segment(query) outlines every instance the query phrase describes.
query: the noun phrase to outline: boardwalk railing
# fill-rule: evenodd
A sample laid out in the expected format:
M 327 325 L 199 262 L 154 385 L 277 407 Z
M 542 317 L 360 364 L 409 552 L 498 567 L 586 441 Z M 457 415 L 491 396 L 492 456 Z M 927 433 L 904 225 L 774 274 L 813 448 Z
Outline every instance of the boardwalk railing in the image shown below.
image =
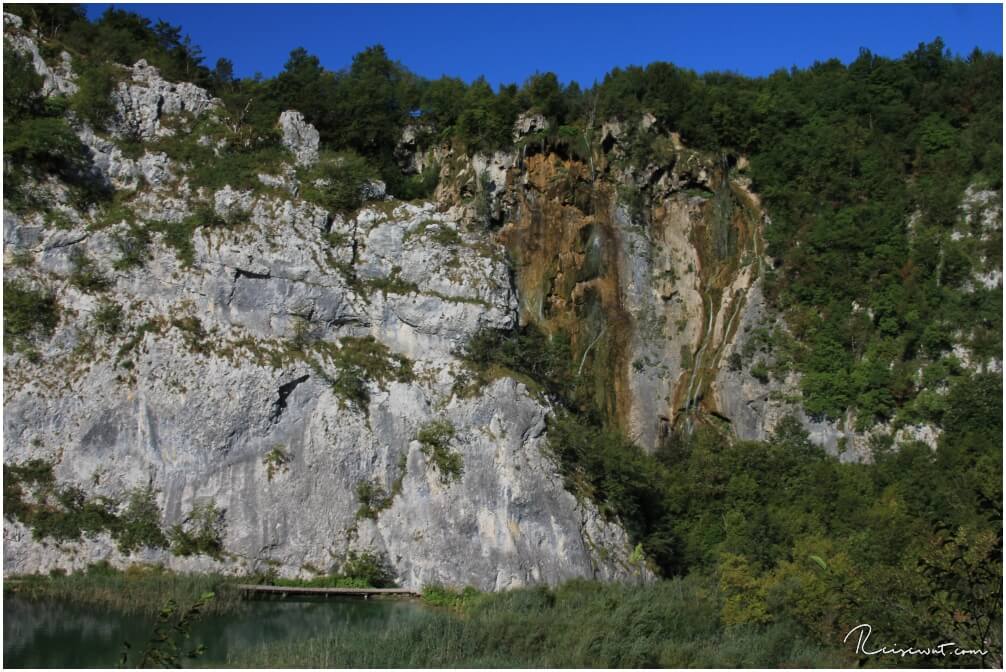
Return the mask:
M 317 587 L 304 587 L 239 584 L 234 587 L 244 592 L 251 593 L 279 594 L 284 597 L 290 595 L 330 595 L 364 597 L 388 595 L 407 596 L 415 597 L 421 595 L 418 591 L 401 588 L 367 588 Z

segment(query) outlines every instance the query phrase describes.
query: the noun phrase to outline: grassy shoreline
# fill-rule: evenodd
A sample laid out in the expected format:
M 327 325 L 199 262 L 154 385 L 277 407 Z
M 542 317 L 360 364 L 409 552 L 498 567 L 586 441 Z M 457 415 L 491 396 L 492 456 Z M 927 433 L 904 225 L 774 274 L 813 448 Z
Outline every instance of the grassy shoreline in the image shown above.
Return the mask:
M 428 607 L 408 618 L 390 618 L 382 623 L 353 623 L 323 636 L 268 642 L 232 655 L 227 665 L 238 667 L 704 667 L 852 666 L 855 662 L 848 652 L 815 644 L 790 624 L 726 626 L 721 619 L 722 599 L 714 581 L 697 575 L 639 586 L 575 580 L 553 588 L 535 587 L 495 593 L 427 586 L 419 603 Z M 241 580 L 220 575 L 174 574 L 150 566 L 119 571 L 100 565 L 74 575 L 20 576 L 4 581 L 4 591 L 33 599 L 56 599 L 136 614 L 156 614 L 168 598 L 186 606 L 207 590 L 216 593 L 205 612 L 226 615 L 242 608 L 241 594 L 226 587 Z
M 129 613 L 156 616 L 169 599 L 180 605 L 189 605 L 206 592 L 213 592 L 216 596 L 207 606 L 206 613 L 226 613 L 241 608 L 241 597 L 238 591 L 229 589 L 228 585 L 234 582 L 234 578 L 216 574 L 190 574 L 174 573 L 154 565 L 134 565 L 125 570 L 117 570 L 101 562 L 89 566 L 87 570 L 70 574 L 54 573 L 50 575 L 16 575 L 4 579 L 4 592 L 35 600 L 50 599 Z
M 720 618 L 721 600 L 714 584 L 705 578 L 691 577 L 644 585 L 606 584 L 583 580 L 570 581 L 555 588 L 533 587 L 498 593 L 436 589 L 424 590 L 423 603 L 438 606 L 419 619 L 389 620 L 379 628 L 350 626 L 322 637 L 272 643 L 241 652 L 228 659 L 228 665 L 239 667 L 339 667 L 386 668 L 509 667 L 534 668 L 609 667 L 852 667 L 856 661 L 844 650 L 823 647 L 800 635 L 798 628 L 789 624 L 725 626 Z

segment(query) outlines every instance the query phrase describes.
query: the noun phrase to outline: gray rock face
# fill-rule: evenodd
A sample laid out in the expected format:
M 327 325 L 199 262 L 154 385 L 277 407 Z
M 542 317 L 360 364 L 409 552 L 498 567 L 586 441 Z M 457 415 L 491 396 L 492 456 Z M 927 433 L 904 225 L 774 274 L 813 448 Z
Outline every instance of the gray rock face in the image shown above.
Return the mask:
M 30 59 L 35 70 L 43 79 L 42 92 L 43 96 L 64 95 L 72 95 L 78 90 L 71 65 L 71 55 L 65 51 L 60 54 L 59 62 L 53 65 L 48 64 L 42 56 L 34 39 L 24 32 L 22 18 L 4 11 L 5 43 L 16 51 L 25 55 Z M 6 32 L 7 28 L 11 29 L 10 33 Z
M 77 135 L 90 151 L 93 165 L 105 182 L 116 189 L 133 191 L 144 184 L 156 190 L 175 180 L 176 175 L 166 154 L 145 151 L 141 157 L 134 159 L 126 157 L 120 148 L 110 139 L 99 136 L 89 126 L 83 125 L 77 131 Z
M 22 274 L 26 282 L 58 282 L 65 317 L 52 338 L 40 344 L 41 360 L 35 364 L 18 354 L 6 356 L 5 414 L 6 462 L 51 458 L 58 480 L 122 500 L 130 488 L 153 484 L 167 525 L 182 521 L 197 503 L 211 501 L 226 512 L 225 561 L 146 550 L 125 557 L 107 535 L 59 546 L 35 541 L 23 526 L 5 520 L 5 573 L 78 568 L 94 560 L 160 562 L 177 569 L 237 572 L 274 567 L 283 575 L 310 575 L 313 568 L 326 569 L 352 549 L 385 555 L 402 586 L 417 588 L 432 581 L 492 590 L 577 577 L 624 578 L 645 571 L 629 563 L 630 544 L 623 530 L 568 493 L 546 448 L 545 417 L 550 410 L 512 379 L 499 379 L 474 396 L 462 399 L 451 390 L 462 368 L 451 352 L 479 328 L 512 326 L 517 306 L 502 253 L 487 254 L 494 244 L 428 205 L 383 206 L 331 221 L 324 211 L 304 203 L 223 188 L 212 196 L 214 210 L 234 227 L 196 232 L 193 267 L 186 270 L 157 238 L 145 269 L 115 272 L 117 227 L 92 233 L 54 232 L 5 216 L 5 250 L 30 249 L 37 262 Z M 412 361 L 414 378 L 406 382 L 368 380 L 366 405 L 359 410 L 337 394 L 329 381 L 338 374 L 325 348 L 348 347 L 346 337 L 370 336 Z M 66 284 L 70 253 L 79 247 L 115 282 L 108 296 L 124 307 L 124 329 L 117 337 L 100 334 L 91 325 L 98 298 Z M 461 474 L 446 478 L 416 438 L 421 427 L 434 420 L 446 421 L 455 429 L 447 447 L 461 458 Z M 357 486 L 371 482 L 394 497 L 372 518 L 358 515 Z M 147 215 L 167 220 L 185 215 L 182 207 L 154 197 Z M 322 349 L 312 358 L 298 356 L 289 346 L 298 333 Z M 356 280 L 350 281 L 338 268 L 355 260 Z M 277 449 L 287 459 L 271 469 L 267 455 Z
M 117 113 L 110 125 L 114 132 L 120 135 L 148 141 L 159 136 L 170 135 L 174 132 L 161 123 L 163 118 L 185 112 L 198 116 L 221 105 L 220 101 L 211 97 L 204 89 L 187 82 L 173 83 L 164 80 L 156 69 L 144 60 L 139 60 L 130 70 L 129 80 L 120 83 L 113 95 Z
M 295 155 L 297 164 L 307 166 L 316 162 L 319 154 L 319 133 L 313 126 L 306 121 L 300 112 L 289 110 L 281 114 L 278 122 L 282 133 L 282 144 Z
M 547 131 L 550 127 L 549 121 L 541 114 L 526 112 L 520 114 L 515 121 L 513 129 L 513 139 L 517 140 L 524 136 L 538 132 Z

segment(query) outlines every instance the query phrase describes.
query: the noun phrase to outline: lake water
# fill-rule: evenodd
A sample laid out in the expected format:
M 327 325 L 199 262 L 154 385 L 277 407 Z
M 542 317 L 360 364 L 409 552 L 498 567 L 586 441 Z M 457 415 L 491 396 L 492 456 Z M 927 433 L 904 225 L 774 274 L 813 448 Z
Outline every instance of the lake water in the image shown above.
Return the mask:
M 143 649 L 152 635 L 155 619 L 51 600 L 32 600 L 4 593 L 3 664 L 5 668 L 100 667 L 115 667 L 123 650 L 123 642 L 128 640 L 134 652 Z M 397 623 L 423 617 L 427 610 L 415 601 L 384 599 L 331 598 L 324 600 L 250 600 L 234 613 L 202 616 L 192 627 L 191 649 L 200 644 L 206 645 L 206 654 L 190 663 L 194 666 L 222 666 L 227 660 L 262 644 L 321 636 L 352 626 L 366 625 L 378 629 Z

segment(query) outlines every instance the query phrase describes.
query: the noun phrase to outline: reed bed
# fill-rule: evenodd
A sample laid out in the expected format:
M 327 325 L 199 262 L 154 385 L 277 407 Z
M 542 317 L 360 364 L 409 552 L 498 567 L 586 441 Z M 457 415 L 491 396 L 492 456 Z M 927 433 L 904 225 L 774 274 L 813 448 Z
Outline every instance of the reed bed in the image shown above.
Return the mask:
M 556 589 L 524 589 L 455 601 L 450 608 L 431 609 L 418 618 L 390 620 L 382 627 L 351 625 L 325 636 L 252 648 L 231 657 L 227 664 L 242 667 L 528 667 L 838 667 L 852 664 L 842 651 L 824 649 L 801 636 L 797 628 L 784 624 L 725 627 L 719 619 L 720 603 L 715 589 L 706 581 L 689 577 L 642 586 L 616 585 L 582 581 L 571 582 Z
M 14 576 L 4 581 L 4 589 L 30 599 L 56 599 L 129 613 L 157 615 L 170 599 L 182 607 L 190 605 L 208 591 L 215 595 L 204 611 L 208 613 L 225 613 L 241 608 L 241 595 L 227 586 L 236 579 L 214 574 L 183 574 L 171 572 L 157 566 L 135 565 L 123 571 L 115 569 L 104 563 L 89 565 L 88 570 L 71 574 L 29 575 Z

